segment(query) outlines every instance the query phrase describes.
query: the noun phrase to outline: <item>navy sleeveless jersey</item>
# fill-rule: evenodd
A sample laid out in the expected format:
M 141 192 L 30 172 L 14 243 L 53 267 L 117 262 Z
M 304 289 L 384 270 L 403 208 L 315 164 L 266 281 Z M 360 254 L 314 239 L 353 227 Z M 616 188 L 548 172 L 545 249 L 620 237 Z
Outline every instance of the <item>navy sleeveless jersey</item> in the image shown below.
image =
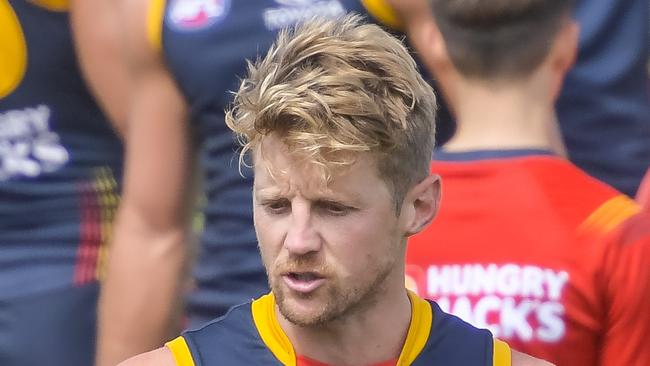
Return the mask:
M 122 146 L 88 92 L 81 78 L 74 51 L 67 11 L 47 9 L 25 0 L 0 0 L 0 28 L 4 34 L 0 39 L 0 153 L 0 298 L 8 298 L 60 287 L 90 283 L 97 279 L 99 271 L 98 263 L 104 256 L 109 227 L 118 199 L 117 181 L 121 173 Z
M 280 30 L 315 16 L 334 18 L 352 12 L 367 14 L 364 6 L 360 0 L 169 0 L 162 6 L 154 1 L 151 9 L 161 8 L 162 24 L 161 46 L 165 62 L 190 106 L 192 126 L 198 137 L 199 157 L 203 173 L 203 185 L 207 199 L 203 211 L 205 224 L 201 236 L 201 247 L 194 275 L 197 290 L 192 293 L 188 302 L 188 311 L 193 325 L 225 313 L 229 307 L 259 296 L 268 291 L 266 276 L 257 248 L 257 243 L 252 220 L 252 172 L 244 169 L 244 178 L 240 175 L 237 156 L 238 147 L 224 120 L 224 111 L 233 100 L 232 92 L 238 89 L 240 78 L 246 74 L 246 59 L 253 60 L 265 53 L 275 39 Z M 374 8 L 381 6 L 381 1 L 364 1 Z
M 189 331 L 167 344 L 178 365 L 197 366 L 228 365 L 275 365 L 296 366 L 296 356 L 293 346 L 276 319 L 274 297 L 270 294 L 248 303 L 232 308 L 226 315 L 207 324 L 197 330 Z M 436 303 L 422 299 L 409 292 L 412 306 L 412 318 L 397 365 L 429 366 L 433 365 L 456 366 L 505 366 L 510 364 L 509 347 L 503 342 L 494 340 L 489 331 L 475 328 L 456 317 L 443 312 Z

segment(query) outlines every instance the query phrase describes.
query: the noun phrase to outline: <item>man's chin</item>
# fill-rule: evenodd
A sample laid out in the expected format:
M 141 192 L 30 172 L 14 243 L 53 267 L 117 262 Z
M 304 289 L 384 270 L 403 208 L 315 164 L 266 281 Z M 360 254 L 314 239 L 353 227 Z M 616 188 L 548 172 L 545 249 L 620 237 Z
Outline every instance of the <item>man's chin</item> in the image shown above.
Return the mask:
M 326 321 L 324 314 L 316 312 L 299 311 L 299 310 L 291 308 L 284 308 L 280 307 L 280 312 L 284 318 L 294 325 L 301 327 L 314 327 L 323 325 Z
M 326 301 L 316 294 L 295 294 L 287 291 L 277 298 L 279 310 L 283 317 L 292 323 L 299 326 L 315 326 L 320 325 L 327 320 L 328 304 Z

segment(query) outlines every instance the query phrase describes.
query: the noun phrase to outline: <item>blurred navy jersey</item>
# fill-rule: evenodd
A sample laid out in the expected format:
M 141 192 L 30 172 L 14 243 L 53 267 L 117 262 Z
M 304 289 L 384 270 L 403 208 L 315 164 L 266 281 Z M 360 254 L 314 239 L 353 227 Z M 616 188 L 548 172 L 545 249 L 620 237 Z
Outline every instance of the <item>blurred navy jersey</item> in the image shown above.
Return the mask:
M 571 160 L 592 175 L 612 185 L 628 195 L 633 196 L 650 162 L 650 109 L 647 66 L 650 45 L 649 34 L 649 8 L 647 0 L 583 0 L 578 2 L 576 17 L 580 25 L 579 55 L 577 63 L 567 77 L 557 105 L 560 124 Z
M 97 279 L 109 232 L 110 223 L 117 201 L 118 186 L 116 182 L 121 174 L 122 147 L 87 90 L 81 78 L 73 47 L 65 1 L 0 0 L 0 172 L 0 299 L 6 299 L 64 287 L 92 283 Z
M 297 355 L 291 342 L 279 324 L 276 316 L 274 295 L 268 294 L 256 300 L 233 308 L 223 317 L 215 320 L 196 330 L 186 332 L 166 345 L 171 351 L 177 365 L 194 366 L 227 365 L 231 366 L 256 365 L 271 365 L 300 366 L 304 355 Z M 443 312 L 437 304 L 420 298 L 413 293 L 408 292 L 411 303 L 411 321 L 399 358 L 395 364 L 419 366 L 432 365 L 457 366 L 510 366 L 510 350 L 508 345 L 501 341 L 493 339 L 489 331 L 475 328 L 456 317 Z
M 0 298 L 0 366 L 27 366 L 36 365 L 59 366 L 88 366 L 93 364 L 95 354 L 96 308 L 100 284 L 95 283 L 85 286 L 56 289 L 5 301 Z
M 231 91 L 236 91 L 246 71 L 246 59 L 253 60 L 265 53 L 281 30 L 313 17 L 336 18 L 350 12 L 368 14 L 365 6 L 374 11 L 374 15 L 391 23 L 391 14 L 380 1 L 336 0 L 154 0 L 150 3 L 149 24 L 149 37 L 155 48 L 160 49 L 168 68 L 189 105 L 191 113 L 191 125 L 198 140 L 200 164 L 203 170 L 203 186 L 207 199 L 203 210 L 205 226 L 201 236 L 198 262 L 193 273 L 197 288 L 189 297 L 188 310 L 192 324 L 197 324 L 223 314 L 232 306 L 254 298 L 268 291 L 266 276 L 258 251 L 252 218 L 252 171 L 243 168 L 244 178 L 240 175 L 237 156 L 238 146 L 224 121 L 224 112 L 233 98 Z

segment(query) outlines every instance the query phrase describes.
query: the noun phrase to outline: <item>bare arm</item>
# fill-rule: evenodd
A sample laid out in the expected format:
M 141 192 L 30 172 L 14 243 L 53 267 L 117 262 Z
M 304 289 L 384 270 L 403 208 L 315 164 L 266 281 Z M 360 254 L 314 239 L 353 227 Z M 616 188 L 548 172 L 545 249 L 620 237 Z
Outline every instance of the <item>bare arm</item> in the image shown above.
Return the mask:
M 512 350 L 511 365 L 514 366 L 554 366 L 554 365 L 546 361 L 541 360 L 520 352 Z
M 124 135 L 127 116 L 128 102 L 129 80 L 121 33 L 118 4 L 112 0 L 72 0 L 70 4 L 70 11 L 73 34 L 81 68 L 92 92 L 120 136 Z
M 163 347 L 150 352 L 145 353 L 129 359 L 121 363 L 117 366 L 176 366 L 173 356 L 171 352 L 167 347 Z
M 123 194 L 116 221 L 106 279 L 103 285 L 99 305 L 97 366 L 112 366 L 129 357 L 158 347 L 169 338 L 175 325 L 173 319 L 178 306 L 187 256 L 188 193 L 191 159 L 189 144 L 189 133 L 186 123 L 187 107 L 170 75 L 162 63 L 160 55 L 147 43 L 145 27 L 147 1 L 127 1 L 122 1 L 121 16 L 124 33 L 131 89 L 125 136 L 125 166 Z

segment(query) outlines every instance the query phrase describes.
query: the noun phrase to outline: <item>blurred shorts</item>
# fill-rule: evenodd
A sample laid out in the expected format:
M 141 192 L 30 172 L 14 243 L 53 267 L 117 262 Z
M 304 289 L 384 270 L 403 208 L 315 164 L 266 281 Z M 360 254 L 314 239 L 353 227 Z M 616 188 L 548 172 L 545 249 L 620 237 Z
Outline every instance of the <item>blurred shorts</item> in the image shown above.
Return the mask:
M 90 366 L 94 363 L 96 322 L 96 308 L 99 289 L 97 283 L 80 287 L 60 289 L 10 300 L 0 300 L 0 365 L 5 366 Z

